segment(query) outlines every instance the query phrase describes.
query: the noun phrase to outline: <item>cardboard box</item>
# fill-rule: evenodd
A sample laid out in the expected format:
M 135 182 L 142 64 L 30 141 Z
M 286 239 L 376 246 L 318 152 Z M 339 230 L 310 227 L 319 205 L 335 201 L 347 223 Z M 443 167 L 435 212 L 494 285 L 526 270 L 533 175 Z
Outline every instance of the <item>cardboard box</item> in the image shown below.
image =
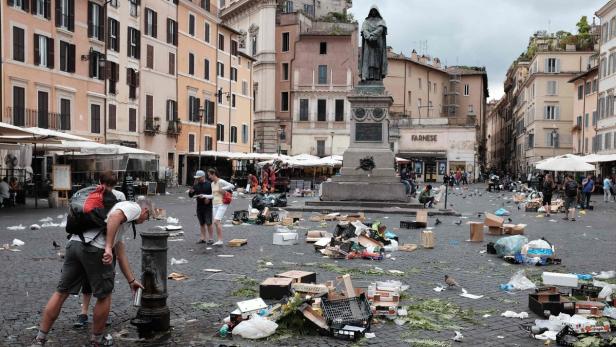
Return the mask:
M 359 212 L 361 213 L 354 214 L 350 214 L 346 216 L 346 220 L 349 222 L 352 222 L 359 221 L 363 223 L 365 220 L 365 216 L 363 212 Z
M 239 247 L 243 246 L 247 244 L 247 239 L 233 239 L 229 241 L 228 241 L 227 245 L 230 247 Z
M 488 213 L 486 213 L 485 218 L 484 224 L 489 227 L 502 227 L 504 223 L 504 218 L 496 216 L 496 215 Z
M 326 285 L 322 284 L 317 284 L 297 283 L 292 283 L 291 288 L 296 292 L 309 294 L 316 295 L 321 295 L 329 293 L 329 289 Z
M 262 297 L 254 299 L 238 302 L 236 304 L 238 308 L 236 311 L 242 318 L 247 319 L 253 314 L 257 313 L 261 310 L 266 308 L 269 306 L 263 301 Z
M 331 239 L 332 235 L 333 234 L 326 232 L 328 231 L 320 230 L 311 230 L 307 232 L 306 237 L 306 242 L 309 243 L 314 243 L 318 241 L 323 238 L 330 237 Z
M 362 235 L 361 234 L 358 238 L 358 242 L 361 246 L 366 247 L 372 246 L 373 247 L 380 247 L 380 248 L 384 247 L 383 243 L 380 242 L 366 236 Z
M 316 283 L 316 273 L 314 272 L 301 271 L 297 270 L 291 270 L 293 271 L 289 271 L 279 274 L 277 274 L 276 277 L 285 278 L 289 278 L 293 280 L 293 283 Z
M 502 235 L 504 234 L 504 230 L 503 227 L 490 226 L 488 229 L 488 234 L 491 235 Z
M 471 222 L 469 223 L 470 231 L 470 241 L 473 242 L 482 242 L 483 240 L 484 228 L 484 224 L 480 222 Z
M 298 244 L 299 237 L 297 233 L 290 232 L 287 232 L 283 233 L 274 233 L 273 236 L 273 244 L 276 245 L 294 245 Z
M 379 316 L 397 316 L 398 306 L 399 308 L 399 302 L 385 301 L 379 301 L 375 300 L 370 303 L 370 308 L 373 314 Z
M 287 217 L 285 218 L 281 221 L 281 224 L 284 226 L 289 226 L 293 225 L 294 221 L 293 222 L 293 218 Z
M 270 299 L 275 300 L 279 300 L 285 297 L 291 297 L 291 286 L 293 279 L 289 278 L 285 278 L 271 277 L 273 278 L 268 278 L 261 283 L 259 289 L 259 296 L 263 299 L 269 300 Z
M 421 234 L 421 243 L 423 248 L 426 248 L 430 249 L 434 248 L 435 244 L 434 235 L 432 231 L 430 230 L 423 230 Z
M 428 211 L 424 209 L 423 209 L 416 211 L 416 222 L 425 223 L 427 226 L 428 218 Z
M 511 235 L 523 235 L 525 231 L 526 224 L 518 224 L 513 227 L 511 231 Z
M 313 323 L 318 327 L 323 330 L 329 330 L 329 327 L 324 317 L 313 309 L 310 305 L 304 304 L 300 309 L 300 310 L 306 319 L 307 319 Z

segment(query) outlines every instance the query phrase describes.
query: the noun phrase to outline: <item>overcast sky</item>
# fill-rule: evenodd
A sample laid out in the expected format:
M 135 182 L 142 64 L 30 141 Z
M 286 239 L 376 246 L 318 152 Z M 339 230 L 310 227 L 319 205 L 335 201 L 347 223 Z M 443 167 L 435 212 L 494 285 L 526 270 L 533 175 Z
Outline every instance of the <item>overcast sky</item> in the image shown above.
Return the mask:
M 553 32 L 563 30 L 576 33 L 575 25 L 581 16 L 587 15 L 590 23 L 594 14 L 608 0 L 406 0 L 353 0 L 352 12 L 361 25 L 368 13 L 371 5 L 377 4 L 388 26 L 388 44 L 396 52 L 402 52 L 408 56 L 413 49 L 434 57 L 439 57 L 445 65 L 463 65 L 486 66 L 488 73 L 490 99 L 502 97 L 504 76 L 511 63 L 527 46 L 529 36 L 538 30 L 549 30 Z

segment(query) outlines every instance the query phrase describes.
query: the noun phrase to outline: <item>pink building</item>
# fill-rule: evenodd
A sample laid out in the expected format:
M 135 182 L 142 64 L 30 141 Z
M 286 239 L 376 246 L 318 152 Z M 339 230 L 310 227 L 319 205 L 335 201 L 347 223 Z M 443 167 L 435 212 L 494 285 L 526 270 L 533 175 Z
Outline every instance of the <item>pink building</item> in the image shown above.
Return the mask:
M 88 19 L 90 2 L 70 0 L 60 1 L 17 1 L 9 0 L 0 2 L 3 20 L 1 29 L 3 38 L 2 53 L 2 121 L 20 126 L 46 128 L 67 131 L 77 135 L 86 136 L 102 141 L 102 130 L 101 125 L 105 96 L 103 77 L 104 65 L 98 64 L 99 52 L 103 51 L 103 37 L 99 21 L 102 16 L 96 16 L 96 22 Z
M 592 140 L 596 135 L 597 119 L 598 66 L 594 66 L 587 71 L 580 74 L 571 79 L 569 82 L 574 84 L 575 94 L 573 102 L 573 114 L 574 118 L 571 131 L 573 139 L 572 141 L 573 153 L 584 155 L 592 153 Z

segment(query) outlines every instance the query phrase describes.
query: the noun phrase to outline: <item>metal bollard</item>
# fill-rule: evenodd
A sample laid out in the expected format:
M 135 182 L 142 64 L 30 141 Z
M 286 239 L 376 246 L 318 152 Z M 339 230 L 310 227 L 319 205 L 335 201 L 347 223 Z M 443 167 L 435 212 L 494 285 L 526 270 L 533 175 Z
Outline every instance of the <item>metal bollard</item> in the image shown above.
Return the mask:
M 167 296 L 167 240 L 169 236 L 168 232 L 156 228 L 141 232 L 140 233 L 142 240 L 142 272 L 141 281 L 144 287 L 142 295 L 141 304 L 136 317 L 131 320 L 131 324 L 136 325 L 140 337 L 145 338 L 151 337 L 157 333 L 169 331 L 170 325 L 170 311 L 166 302 Z

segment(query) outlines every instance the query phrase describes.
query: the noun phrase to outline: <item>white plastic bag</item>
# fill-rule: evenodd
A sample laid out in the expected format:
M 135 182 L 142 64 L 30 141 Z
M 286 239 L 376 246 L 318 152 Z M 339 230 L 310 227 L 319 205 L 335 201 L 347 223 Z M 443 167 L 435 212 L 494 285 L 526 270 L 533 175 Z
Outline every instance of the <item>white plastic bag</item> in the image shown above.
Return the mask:
M 258 339 L 265 338 L 274 334 L 278 326 L 275 322 L 270 321 L 262 317 L 257 315 L 253 315 L 250 319 L 241 322 L 233 329 L 232 334 L 239 336 L 246 339 Z
M 525 276 L 524 271 L 525 270 L 521 270 L 512 276 L 512 277 L 508 283 L 508 284 L 512 285 L 514 289 L 521 290 L 535 289 L 536 285 Z

